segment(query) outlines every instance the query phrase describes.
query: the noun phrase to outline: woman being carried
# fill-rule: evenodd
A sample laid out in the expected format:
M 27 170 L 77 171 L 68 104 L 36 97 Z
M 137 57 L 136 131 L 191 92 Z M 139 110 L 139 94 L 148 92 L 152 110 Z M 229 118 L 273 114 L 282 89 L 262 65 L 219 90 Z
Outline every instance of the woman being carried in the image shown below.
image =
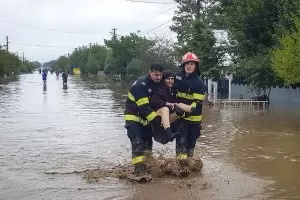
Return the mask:
M 178 104 L 176 103 L 176 99 L 172 92 L 172 88 L 174 84 L 174 75 L 171 71 L 167 70 L 166 69 L 163 73 L 162 80 L 163 84 L 162 85 L 157 91 L 158 92 L 154 93 L 150 100 L 151 107 L 155 110 L 157 115 L 161 116 L 162 121 L 162 125 L 167 135 L 169 141 L 173 141 L 177 134 L 179 134 L 178 132 L 174 133 L 172 132 L 171 127 L 171 123 L 175 122 L 179 115 L 179 117 L 183 117 L 185 114 L 185 112 L 191 112 L 191 106 L 183 104 L 183 103 Z

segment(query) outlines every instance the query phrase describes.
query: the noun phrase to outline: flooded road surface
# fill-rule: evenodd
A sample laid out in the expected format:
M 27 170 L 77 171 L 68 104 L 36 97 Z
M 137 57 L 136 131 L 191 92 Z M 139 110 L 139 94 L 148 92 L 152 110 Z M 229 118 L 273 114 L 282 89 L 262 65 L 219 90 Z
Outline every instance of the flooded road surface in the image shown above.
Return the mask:
M 156 179 L 146 184 L 133 184 L 127 181 L 108 177 L 104 178 L 97 183 L 88 183 L 79 172 L 88 169 L 107 168 L 130 161 L 131 147 L 124 128 L 124 122 L 122 117 L 124 96 L 127 86 L 115 84 L 109 84 L 102 81 L 84 80 L 79 77 L 70 77 L 67 90 L 62 88 L 62 79 L 56 80 L 56 76 L 49 74 L 47 88 L 43 88 L 40 74 L 21 75 L 19 80 L 6 83 L 0 83 L 0 199 L 10 200 L 19 199 L 149 199 L 300 199 L 300 109 L 282 110 L 271 109 L 267 111 L 249 111 L 241 109 L 220 109 L 216 107 L 205 107 L 205 118 L 203 124 L 202 136 L 198 141 L 196 154 L 202 157 L 204 165 L 202 173 L 183 179 L 168 178 L 162 179 Z M 174 142 L 165 146 L 154 143 L 154 149 L 169 156 L 174 156 Z

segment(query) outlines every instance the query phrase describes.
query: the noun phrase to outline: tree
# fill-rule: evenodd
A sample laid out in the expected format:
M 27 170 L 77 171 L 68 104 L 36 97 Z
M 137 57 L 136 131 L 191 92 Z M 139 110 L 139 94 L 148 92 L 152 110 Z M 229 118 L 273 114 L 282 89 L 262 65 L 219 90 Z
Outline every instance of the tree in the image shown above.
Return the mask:
M 101 45 L 93 45 L 90 47 L 90 51 L 91 55 L 93 55 L 97 63 L 97 70 L 101 70 L 102 71 L 104 70 L 106 55 L 107 55 L 107 51 L 108 51 L 106 47 Z
M 296 18 L 295 21 L 295 28 L 292 32 L 287 32 L 281 37 L 280 42 L 280 47 L 277 47 L 279 48 L 273 50 L 272 54 L 272 58 L 273 68 L 278 75 L 280 77 L 288 84 L 292 84 L 299 83 L 300 81 L 300 18 Z
M 6 50 L 1 50 L 0 48 L 0 76 L 8 75 L 17 74 L 20 72 L 20 66 L 21 62 L 17 55 L 16 55 L 12 53 L 7 52 Z
M 98 70 L 98 63 L 94 55 L 93 54 L 89 54 L 87 61 L 86 67 L 88 72 L 92 74 L 96 75 Z
M 87 74 L 88 72 L 86 65 L 87 64 L 87 60 L 89 53 L 88 48 L 84 46 L 76 48 L 71 54 L 70 57 L 70 63 L 71 65 L 75 65 L 79 67 L 81 71 L 82 74 Z
M 148 49 L 152 46 L 154 45 L 154 43 L 144 37 L 140 37 L 135 33 L 130 33 L 130 35 L 125 36 L 121 36 L 119 39 L 105 40 L 105 43 L 108 48 L 110 48 L 112 55 L 114 65 L 114 73 L 120 75 L 121 75 L 122 79 L 125 79 L 126 73 L 126 67 L 133 58 L 138 58 Z
M 147 49 L 140 57 L 140 58 L 146 65 L 146 72 L 151 64 L 152 63 L 159 63 L 163 65 L 166 69 L 172 70 L 176 69 L 177 65 L 176 61 L 178 57 L 175 51 L 175 47 L 173 42 L 169 39 L 157 37 L 150 39 L 153 41 L 154 45 Z
M 220 28 L 226 27 L 228 32 L 230 43 L 230 51 L 234 65 L 233 70 L 246 78 L 246 82 L 259 93 L 265 93 L 266 87 L 270 88 L 278 83 L 278 79 L 271 65 L 271 50 L 278 45 L 278 36 L 282 34 L 283 30 L 289 30 L 293 27 L 292 22 L 293 17 L 299 15 L 300 5 L 298 0 L 253 0 L 249 1 L 243 0 L 239 1 L 225 0 L 219 0 L 219 4 L 217 4 L 215 9 L 218 14 L 214 16 L 219 19 L 222 18 L 224 23 Z
M 60 56 L 57 61 L 57 65 L 58 69 L 67 70 L 69 69 L 70 64 L 70 60 L 65 56 Z
M 250 90 L 256 93 L 256 95 L 261 96 L 265 96 L 268 100 L 271 90 L 272 86 L 274 86 L 278 84 L 280 80 L 278 79 L 274 73 L 270 68 L 271 65 L 270 56 L 265 56 L 264 54 L 260 55 L 259 54 L 255 56 L 254 56 L 250 59 L 245 60 L 241 60 L 237 66 L 236 65 L 235 72 L 238 74 L 243 74 L 245 79 L 245 83 L 249 86 Z
M 130 81 L 132 81 L 136 79 L 140 76 L 146 73 L 148 69 L 146 66 L 146 65 L 142 60 L 135 58 L 133 59 L 132 59 L 126 67 L 127 80 Z
M 25 62 L 24 60 L 21 64 L 20 71 L 22 73 L 33 73 L 31 72 L 35 69 L 35 65 L 36 63 L 25 60 Z
M 210 12 L 212 4 L 209 5 L 204 3 L 202 0 L 194 0 L 190 1 L 182 0 L 175 0 L 179 5 L 174 17 L 173 18 L 174 25 L 171 26 L 171 30 L 177 33 L 178 44 L 176 48 L 178 53 L 178 58 L 180 58 L 187 52 L 192 52 L 199 56 L 201 61 L 201 71 L 203 76 L 210 77 L 214 79 L 218 79 L 222 68 L 218 67 L 223 65 L 221 61 L 222 61 L 223 53 L 220 49 L 216 44 L 217 40 L 212 30 Z

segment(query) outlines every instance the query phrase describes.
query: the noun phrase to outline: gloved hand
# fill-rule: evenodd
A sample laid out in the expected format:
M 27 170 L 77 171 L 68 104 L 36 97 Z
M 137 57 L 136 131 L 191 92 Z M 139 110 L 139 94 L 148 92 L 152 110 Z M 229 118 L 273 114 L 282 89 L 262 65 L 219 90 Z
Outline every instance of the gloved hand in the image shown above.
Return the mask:
M 191 110 L 192 113 L 196 111 L 196 107 L 192 107 Z
M 203 105 L 203 101 L 196 101 L 196 106 L 191 108 L 191 111 L 192 113 L 196 111 L 197 109 L 198 108 Z
M 180 117 L 184 117 L 185 115 L 185 113 L 179 106 L 175 105 L 174 108 L 176 114 Z

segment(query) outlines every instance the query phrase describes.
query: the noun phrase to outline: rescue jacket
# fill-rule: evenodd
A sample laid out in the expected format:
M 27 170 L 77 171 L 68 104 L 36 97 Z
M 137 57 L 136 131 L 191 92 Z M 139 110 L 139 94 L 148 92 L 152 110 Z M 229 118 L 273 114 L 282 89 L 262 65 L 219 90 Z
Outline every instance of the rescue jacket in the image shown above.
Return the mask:
M 151 107 L 150 104 L 150 99 L 154 93 L 158 90 L 159 87 L 161 87 L 162 83 L 156 83 L 148 76 L 150 75 L 146 75 L 142 77 L 141 77 L 134 82 L 128 93 L 128 96 L 126 100 L 126 108 L 124 114 L 125 121 L 134 121 L 140 123 L 145 126 L 157 116 L 157 115 Z
M 196 108 L 190 113 L 185 117 L 182 119 L 190 123 L 200 124 L 202 120 L 202 105 L 203 101 L 205 98 L 205 92 L 207 91 L 207 87 L 206 86 L 200 78 L 201 77 L 198 77 L 196 73 L 193 73 L 188 76 L 186 76 L 184 72 L 179 72 L 175 74 L 175 80 L 173 89 L 176 95 L 177 102 L 186 104 Z

